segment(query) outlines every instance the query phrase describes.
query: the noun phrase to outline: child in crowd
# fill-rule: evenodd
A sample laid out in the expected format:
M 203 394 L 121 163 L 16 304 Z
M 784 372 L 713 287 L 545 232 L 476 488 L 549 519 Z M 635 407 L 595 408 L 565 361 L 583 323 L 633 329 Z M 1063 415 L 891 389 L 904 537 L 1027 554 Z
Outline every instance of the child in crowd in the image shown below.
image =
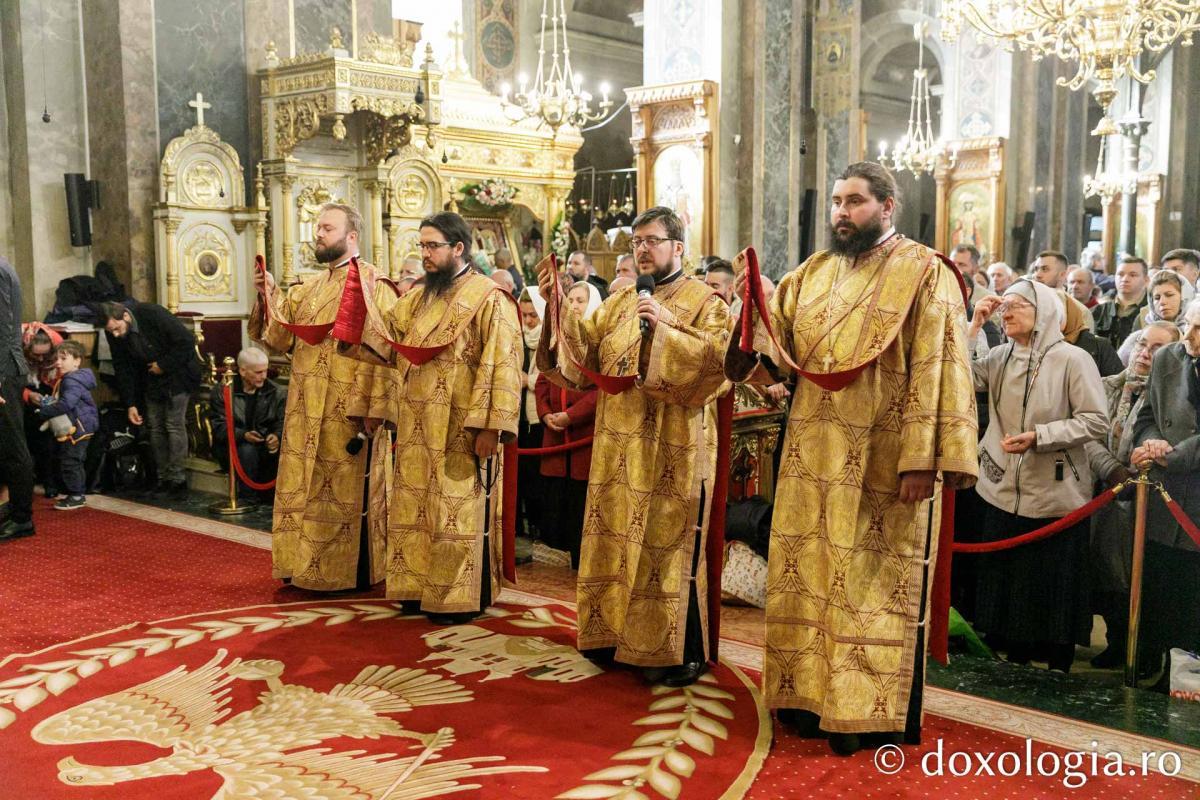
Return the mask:
M 89 442 L 99 425 L 98 411 L 91 393 L 96 387 L 96 380 L 91 370 L 81 366 L 86 351 L 79 342 L 68 339 L 59 344 L 56 350 L 56 362 L 60 378 L 51 397 L 31 392 L 30 399 L 37 403 L 39 416 L 48 420 L 64 414 L 74 428 L 72 432 L 58 438 L 56 453 L 57 467 L 67 494 L 53 507 L 57 510 L 72 510 L 85 506 L 85 463 Z

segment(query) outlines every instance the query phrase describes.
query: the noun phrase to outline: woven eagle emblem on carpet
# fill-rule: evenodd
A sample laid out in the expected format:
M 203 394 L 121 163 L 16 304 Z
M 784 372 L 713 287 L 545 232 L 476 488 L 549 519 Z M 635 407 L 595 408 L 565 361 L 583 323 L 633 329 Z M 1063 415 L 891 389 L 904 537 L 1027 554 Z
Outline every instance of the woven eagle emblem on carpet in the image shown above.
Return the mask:
M 422 669 L 375 666 L 364 667 L 352 680 L 324 692 L 282 681 L 285 664 L 274 659 L 233 660 L 223 666 L 228 651 L 221 649 L 204 665 L 191 671 L 182 666 L 128 689 L 84 702 L 43 720 L 30 733 L 41 744 L 63 745 L 118 741 L 142 742 L 171 750 L 170 754 L 147 762 L 118 766 L 91 766 L 68 756 L 58 762 L 60 780 L 71 785 L 106 785 L 211 769 L 225 780 L 215 798 L 377 798 L 381 800 L 415 800 L 479 787 L 461 782 L 478 776 L 514 772 L 545 772 L 543 767 L 500 765 L 501 755 L 445 760 L 441 754 L 455 744 L 453 727 L 425 733 L 410 731 L 392 716 L 423 706 L 472 702 L 473 693 L 458 683 Z M 402 757 L 395 753 L 365 755 L 361 749 L 339 752 L 317 746 L 332 738 L 406 739 L 416 753 Z M 230 717 L 230 684 L 237 680 L 264 681 L 266 688 L 255 707 Z

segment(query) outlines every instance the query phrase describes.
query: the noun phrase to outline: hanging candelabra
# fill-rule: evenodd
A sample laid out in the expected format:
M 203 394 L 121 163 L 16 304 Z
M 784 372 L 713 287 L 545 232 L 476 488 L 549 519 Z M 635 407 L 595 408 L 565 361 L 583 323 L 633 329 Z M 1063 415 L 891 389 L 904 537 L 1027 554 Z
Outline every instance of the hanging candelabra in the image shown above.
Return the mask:
M 908 171 L 918 178 L 923 174 L 933 172 L 941 159 L 945 158 L 949 167 L 953 167 L 957 161 L 958 151 L 957 142 L 948 153 L 943 141 L 933 136 L 932 125 L 931 93 L 927 71 L 924 65 L 924 39 L 927 28 L 925 21 L 914 25 L 914 35 L 918 45 L 918 66 L 913 71 L 913 80 L 907 131 L 888 153 L 886 141 L 880 141 L 879 162 L 895 171 Z
M 511 85 L 506 83 L 501 88 L 501 97 L 505 112 L 514 122 L 532 118 L 548 126 L 556 133 L 563 124 L 577 128 L 606 119 L 610 114 L 613 104 L 609 97 L 610 88 L 606 82 L 599 85 L 602 97 L 597 110 L 592 108 L 593 95 L 583 89 L 583 76 L 572 69 L 566 21 L 565 0 L 543 0 L 538 65 L 533 85 L 529 87 L 526 76 L 520 76 L 518 91 L 513 95 Z M 550 64 L 547 68 L 547 23 L 549 19 Z

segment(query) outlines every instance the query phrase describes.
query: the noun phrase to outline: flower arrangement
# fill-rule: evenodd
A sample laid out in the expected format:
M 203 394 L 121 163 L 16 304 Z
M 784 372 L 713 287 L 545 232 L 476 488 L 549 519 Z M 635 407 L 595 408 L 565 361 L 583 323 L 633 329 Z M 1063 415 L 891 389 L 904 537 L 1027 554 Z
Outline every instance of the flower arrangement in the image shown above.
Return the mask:
M 553 229 L 553 233 L 551 243 L 551 250 L 558 256 L 561 261 L 565 262 L 570 248 L 570 235 L 569 226 L 565 214 L 560 212 L 558 220 Z
M 487 209 L 501 209 L 511 204 L 518 193 L 518 189 L 502 179 L 497 178 L 464 185 L 461 190 L 465 203 L 474 203 Z

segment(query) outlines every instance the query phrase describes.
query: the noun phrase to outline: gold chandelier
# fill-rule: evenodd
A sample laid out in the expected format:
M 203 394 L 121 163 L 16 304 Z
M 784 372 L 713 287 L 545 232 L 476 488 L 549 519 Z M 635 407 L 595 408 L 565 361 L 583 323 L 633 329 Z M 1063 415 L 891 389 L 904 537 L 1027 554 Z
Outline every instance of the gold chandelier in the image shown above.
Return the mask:
M 879 162 L 894 171 L 909 171 L 918 178 L 924 173 L 933 172 L 943 157 L 947 158 L 948 166 L 952 168 L 957 161 L 958 145 L 947 155 L 944 143 L 939 139 L 934 138 L 932 129 L 931 94 L 927 71 L 924 66 L 924 51 L 923 40 L 927 29 L 926 22 L 914 24 L 914 35 L 918 44 L 918 66 L 913 72 L 913 82 L 907 132 L 893 147 L 889 155 L 886 141 L 880 141 Z
M 1093 79 L 1097 82 L 1093 92 L 1106 116 L 1117 90 L 1117 84 L 1125 75 L 1145 84 L 1156 77 L 1153 68 L 1142 72 L 1137 61 L 1143 51 L 1160 52 L 1178 42 L 1185 46 L 1191 45 L 1193 32 L 1200 28 L 1200 0 L 943 0 L 941 15 L 943 38 L 950 42 L 959 38 L 964 20 L 1011 51 L 1014 46 L 1029 52 L 1035 61 L 1049 55 L 1077 63 L 1076 74 L 1072 78 L 1059 77 L 1058 84 L 1076 91 Z
M 564 124 L 578 128 L 588 123 L 599 121 L 607 117 L 612 105 L 607 84 L 601 84 L 602 99 L 596 112 L 591 107 L 593 96 L 583 89 L 583 76 L 573 71 L 567 34 L 565 0 L 543 0 L 539 46 L 539 60 L 533 86 L 528 88 L 526 76 L 520 76 L 518 91 L 513 95 L 511 86 L 506 83 L 501 88 L 501 98 L 506 114 L 515 122 L 530 118 L 537 119 L 555 132 Z M 548 70 L 546 65 L 547 25 L 548 18 L 550 22 L 551 61 Z

